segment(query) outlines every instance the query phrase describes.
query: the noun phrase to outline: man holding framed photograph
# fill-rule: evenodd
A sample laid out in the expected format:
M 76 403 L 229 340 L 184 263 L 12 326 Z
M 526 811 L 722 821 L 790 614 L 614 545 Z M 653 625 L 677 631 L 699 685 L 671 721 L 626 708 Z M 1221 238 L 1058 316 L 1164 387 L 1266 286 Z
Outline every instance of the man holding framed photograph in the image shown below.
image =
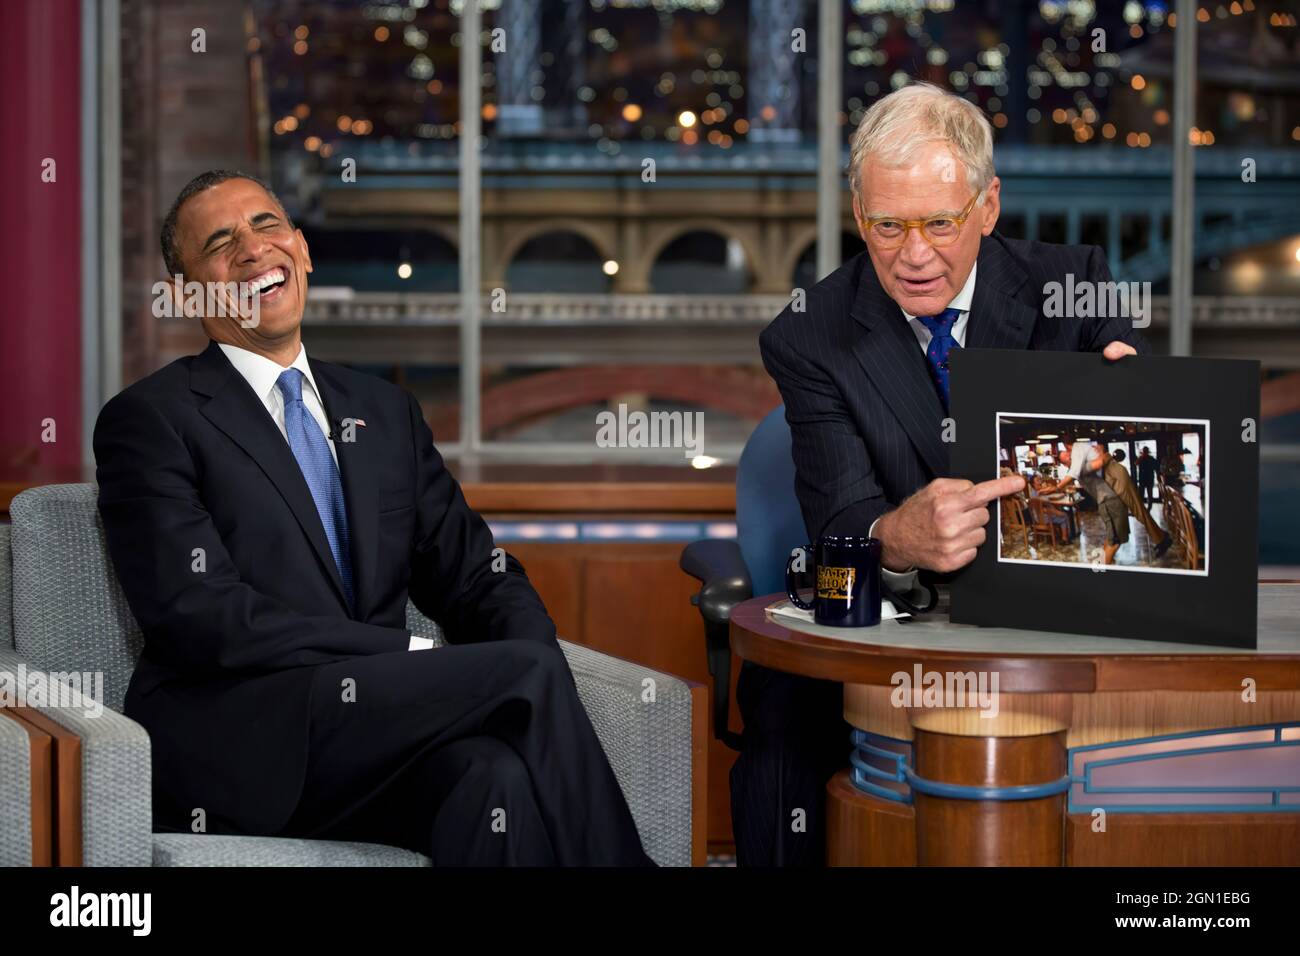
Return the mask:
M 867 111 L 852 138 L 849 174 L 854 216 L 867 249 L 806 291 L 806 309 L 787 306 L 760 336 L 762 359 L 784 398 L 796 472 L 796 490 L 809 536 L 870 534 L 882 541 L 886 588 L 910 592 L 920 572 L 951 573 L 972 562 L 985 539 L 991 501 L 1024 489 L 1019 474 L 976 483 L 951 478 L 948 355 L 966 348 L 1100 352 L 1113 361 L 1148 350 L 1129 315 L 1062 315 L 1046 305 L 1051 288 L 1111 282 L 1102 249 L 1009 239 L 997 233 L 1001 184 L 993 169 L 992 126 L 977 106 L 937 87 L 917 82 L 881 98 Z M 842 686 L 777 672 L 745 661 L 738 681 L 746 741 L 732 775 L 732 809 L 740 864 L 819 864 L 824 854 L 823 811 L 825 782 L 847 759 L 849 725 L 842 720 Z M 790 812 L 801 807 L 808 816 L 805 830 L 791 832 Z

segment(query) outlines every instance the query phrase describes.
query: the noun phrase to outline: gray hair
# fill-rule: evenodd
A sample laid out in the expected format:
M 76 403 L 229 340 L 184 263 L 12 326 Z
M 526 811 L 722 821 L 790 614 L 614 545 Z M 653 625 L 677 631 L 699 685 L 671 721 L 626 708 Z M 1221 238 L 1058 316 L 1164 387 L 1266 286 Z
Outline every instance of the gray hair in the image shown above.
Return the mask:
M 917 81 L 878 100 L 869 108 L 852 136 L 848 175 L 853 198 L 860 197 L 863 164 L 870 156 L 893 168 L 908 165 L 915 153 L 922 145 L 933 142 L 946 142 L 963 166 L 972 189 L 982 194 L 995 176 L 992 158 L 993 134 L 991 124 L 978 106 L 932 84 Z

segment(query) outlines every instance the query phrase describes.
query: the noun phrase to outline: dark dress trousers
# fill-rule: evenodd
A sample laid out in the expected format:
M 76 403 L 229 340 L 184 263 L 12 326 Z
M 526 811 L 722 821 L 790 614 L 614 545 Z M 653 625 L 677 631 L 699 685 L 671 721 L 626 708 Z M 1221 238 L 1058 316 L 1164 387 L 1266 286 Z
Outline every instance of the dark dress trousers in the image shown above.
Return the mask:
M 435 863 L 647 864 L 625 799 L 580 701 L 548 614 L 517 561 L 497 553 L 487 524 L 469 508 L 437 450 L 414 397 L 390 383 L 331 364 L 309 360 L 335 440 L 350 530 L 355 613 L 349 614 L 338 569 L 299 463 L 259 397 L 213 342 L 200 355 L 179 359 L 120 393 L 102 409 L 94 433 L 99 502 L 111 560 L 146 642 L 126 695 L 125 711 L 151 734 L 155 826 L 160 830 L 261 834 L 383 841 L 433 855 Z M 448 646 L 411 652 L 404 618 L 408 595 L 421 612 L 441 624 Z M 346 417 L 362 421 L 350 442 L 338 424 Z
M 945 413 L 918 340 L 898 305 L 887 295 L 864 251 L 808 290 L 804 313 L 787 306 L 760 335 L 761 358 L 781 390 L 791 431 L 797 495 L 809 534 L 866 535 L 874 520 L 936 478 L 948 476 L 948 454 L 941 438 Z M 842 685 L 774 671 L 745 661 L 738 679 L 738 700 L 745 728 L 743 750 L 732 771 L 732 802 L 738 860 L 742 865 L 817 865 L 824 861 L 825 784 L 848 760 L 850 728 L 842 717 Z M 1072 273 L 1076 282 L 1111 279 L 1102 249 L 1007 239 L 995 233 L 981 240 L 974 292 L 965 333 L 965 347 L 1098 352 L 1113 339 L 1130 343 L 1141 353 L 1148 349 L 1129 319 L 1050 317 L 1043 315 L 1044 287 Z M 791 826 L 795 808 L 806 812 L 806 828 Z

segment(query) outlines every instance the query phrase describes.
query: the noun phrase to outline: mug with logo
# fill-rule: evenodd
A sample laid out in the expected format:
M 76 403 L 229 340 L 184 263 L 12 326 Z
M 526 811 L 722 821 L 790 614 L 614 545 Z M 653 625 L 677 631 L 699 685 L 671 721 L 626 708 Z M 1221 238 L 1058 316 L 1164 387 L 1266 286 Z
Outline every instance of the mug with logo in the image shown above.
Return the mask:
M 925 597 L 923 603 L 914 605 L 908 596 L 882 588 L 882 545 L 878 539 L 861 536 L 824 536 L 815 543 L 796 550 L 814 558 L 816 584 L 813 602 L 803 601 L 796 590 L 793 552 L 787 563 L 786 574 L 787 596 L 796 607 L 813 611 L 814 622 L 821 625 L 852 627 L 873 627 L 881 621 L 881 597 L 889 600 L 897 611 L 913 614 L 926 614 L 935 608 L 939 594 L 932 586 L 919 582 L 913 588 Z
M 798 550 L 787 562 L 786 574 L 787 596 L 796 607 L 813 611 L 815 624 L 849 627 L 876 626 L 880 621 L 882 593 L 881 574 L 882 543 L 877 539 L 861 536 L 823 536 L 814 544 Z M 796 591 L 794 565 L 798 551 L 812 555 L 815 566 L 815 587 L 813 601 L 805 602 Z

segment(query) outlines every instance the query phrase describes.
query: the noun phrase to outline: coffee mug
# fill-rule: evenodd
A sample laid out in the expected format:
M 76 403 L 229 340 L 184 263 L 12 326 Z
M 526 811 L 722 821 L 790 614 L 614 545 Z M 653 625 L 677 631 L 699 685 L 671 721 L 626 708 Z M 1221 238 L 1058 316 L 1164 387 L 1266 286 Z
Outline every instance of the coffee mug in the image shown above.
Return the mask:
M 881 569 L 882 544 L 878 539 L 862 536 L 823 536 L 813 545 L 796 549 L 787 562 L 786 573 L 787 596 L 794 605 L 805 610 L 811 610 L 816 624 L 845 627 L 869 627 L 879 624 L 882 598 Z M 796 591 L 794 565 L 799 552 L 811 553 L 814 559 L 816 584 L 813 602 L 805 602 Z

